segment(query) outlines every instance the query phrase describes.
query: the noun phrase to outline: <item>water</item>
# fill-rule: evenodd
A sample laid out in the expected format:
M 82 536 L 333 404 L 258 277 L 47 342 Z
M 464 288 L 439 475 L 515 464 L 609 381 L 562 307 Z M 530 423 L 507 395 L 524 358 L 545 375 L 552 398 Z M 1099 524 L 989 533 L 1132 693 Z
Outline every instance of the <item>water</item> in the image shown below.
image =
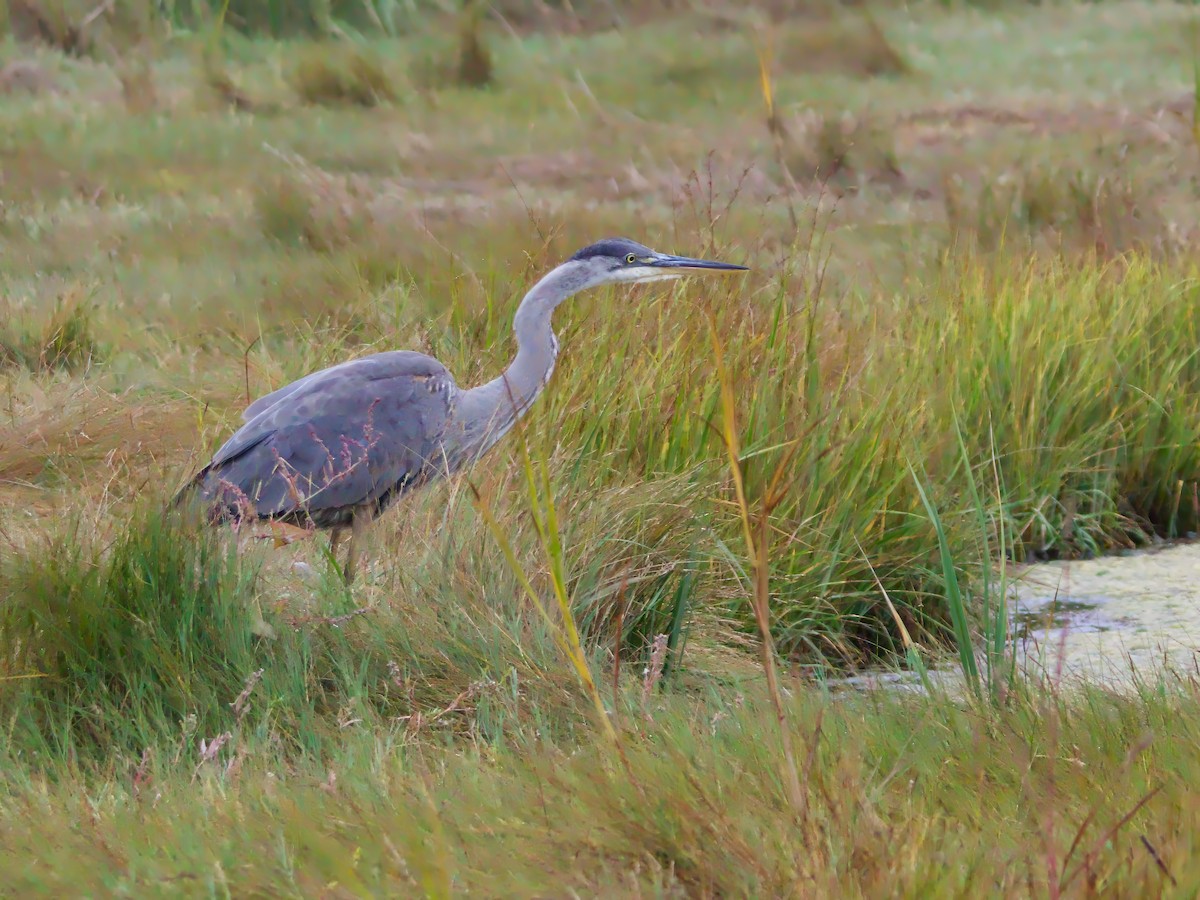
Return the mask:
M 1126 691 L 1140 683 L 1152 683 L 1164 675 L 1200 675 L 1200 542 L 1160 547 L 1086 561 L 1050 562 L 1009 569 L 1012 645 L 1020 671 L 1061 684 L 1086 682 Z M 852 687 L 875 685 L 912 690 L 923 689 L 915 673 L 871 672 L 834 683 Z M 961 673 L 953 666 L 935 667 L 930 673 L 933 682 L 951 690 L 962 690 Z
M 1016 575 L 1015 591 L 1014 637 L 1018 657 L 1027 667 L 1054 676 L 1081 678 L 1120 689 L 1130 687 L 1139 680 L 1152 682 L 1165 672 L 1200 674 L 1200 543 L 1187 543 L 1083 561 L 1045 563 L 1026 567 Z

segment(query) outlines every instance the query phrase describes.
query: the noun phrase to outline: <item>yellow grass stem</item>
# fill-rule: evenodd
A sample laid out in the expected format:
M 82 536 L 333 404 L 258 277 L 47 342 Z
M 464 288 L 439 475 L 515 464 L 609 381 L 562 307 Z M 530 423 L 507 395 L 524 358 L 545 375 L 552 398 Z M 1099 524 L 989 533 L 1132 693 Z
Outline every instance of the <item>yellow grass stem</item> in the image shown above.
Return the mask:
M 552 583 L 561 618 L 561 624 L 554 620 L 520 565 L 510 543 L 475 486 L 469 485 L 477 506 L 523 589 L 550 630 L 555 642 L 567 657 L 593 703 L 598 720 L 606 736 L 616 745 L 618 739 L 586 660 L 566 589 L 562 549 L 548 476 L 543 465 L 543 482 L 546 493 L 546 512 L 544 516 L 538 510 L 538 495 L 532 461 L 522 439 L 524 466 L 531 504 L 530 510 L 537 530 L 549 557 Z
M 754 576 L 754 588 L 751 598 L 751 604 L 760 635 L 762 660 L 769 693 L 776 715 L 783 751 L 782 775 L 789 802 L 797 815 L 803 815 L 805 805 L 792 740 L 778 678 L 775 649 L 770 627 L 769 608 L 769 562 L 768 525 L 770 496 L 781 477 L 782 466 L 778 469 L 763 503 L 759 524 L 759 540 L 755 539 L 741 466 L 733 390 L 724 361 L 724 351 L 714 319 L 710 313 L 709 322 L 720 386 L 722 413 L 722 437 L 728 456 L 743 533 Z

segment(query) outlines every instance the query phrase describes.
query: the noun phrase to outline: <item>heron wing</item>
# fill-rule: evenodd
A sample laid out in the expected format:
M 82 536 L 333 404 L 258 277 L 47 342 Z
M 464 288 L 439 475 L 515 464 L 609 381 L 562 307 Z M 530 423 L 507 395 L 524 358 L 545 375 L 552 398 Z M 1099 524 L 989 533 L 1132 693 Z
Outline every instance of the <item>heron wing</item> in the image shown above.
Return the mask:
M 277 402 L 301 389 L 305 384 L 328 373 L 332 369 L 326 369 L 307 375 L 255 400 L 243 411 L 242 418 L 243 422 L 249 422 L 262 412 L 270 408 Z
M 378 513 L 398 494 L 425 479 L 439 465 L 440 441 L 458 392 L 451 375 L 438 361 L 419 353 L 396 351 L 369 356 L 314 373 L 275 392 L 276 399 L 264 406 L 216 452 L 210 464 L 196 477 L 202 493 L 230 508 L 250 503 L 259 517 L 311 519 L 319 525 L 335 525 L 349 520 L 355 508 L 373 505 Z

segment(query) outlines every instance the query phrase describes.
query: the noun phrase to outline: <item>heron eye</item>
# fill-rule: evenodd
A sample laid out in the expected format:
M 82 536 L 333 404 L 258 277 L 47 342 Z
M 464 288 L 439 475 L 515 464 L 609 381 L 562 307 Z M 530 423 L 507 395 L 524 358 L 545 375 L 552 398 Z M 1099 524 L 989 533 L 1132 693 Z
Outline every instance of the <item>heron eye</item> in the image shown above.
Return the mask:
M 626 256 L 625 260 L 627 264 L 631 265 L 635 263 L 637 258 L 634 253 L 630 253 Z

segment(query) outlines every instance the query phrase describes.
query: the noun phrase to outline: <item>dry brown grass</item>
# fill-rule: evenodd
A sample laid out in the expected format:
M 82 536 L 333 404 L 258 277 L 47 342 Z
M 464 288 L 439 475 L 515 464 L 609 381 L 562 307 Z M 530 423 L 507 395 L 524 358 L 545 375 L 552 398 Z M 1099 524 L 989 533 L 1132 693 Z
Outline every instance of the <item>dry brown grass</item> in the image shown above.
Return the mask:
M 153 66 L 149 58 L 143 53 L 135 52 L 121 58 L 114 66 L 115 71 L 121 86 L 122 97 L 126 108 L 131 114 L 140 115 L 151 113 L 159 107 L 159 97 L 154 78 Z
M 780 70 L 788 72 L 836 72 L 851 76 L 868 77 L 905 75 L 911 71 L 911 66 L 871 13 L 841 12 L 828 17 L 811 18 L 799 24 L 789 23 L 778 28 L 777 55 Z
M 33 60 L 16 60 L 0 67 L 0 95 L 21 93 L 33 95 L 58 92 L 60 89 L 57 77 L 46 67 Z
M 371 198 L 365 185 L 360 180 L 333 175 L 301 160 L 291 159 L 275 177 L 262 184 L 255 192 L 255 207 L 264 232 L 273 238 L 286 243 L 303 245 L 318 252 L 329 252 L 348 245 L 356 239 L 367 235 L 372 224 L 370 209 Z
M 103 390 L 78 379 L 34 380 L 20 381 L 25 405 L 20 418 L 0 428 L 0 485 L 5 492 L 20 486 L 39 486 L 44 490 L 67 482 L 76 485 L 75 505 L 116 481 L 128 482 L 134 490 L 156 490 L 160 467 L 196 444 L 197 420 L 186 401 L 142 400 Z
M 1186 239 L 1163 215 L 1155 198 L 1144 190 L 1125 167 L 1091 168 L 1029 160 L 1000 174 L 985 175 L 981 183 L 972 188 L 960 178 L 947 178 L 943 197 L 952 242 L 993 250 L 1005 243 L 1028 244 L 1064 253 L 1092 252 L 1105 259 L 1132 251 L 1156 254 L 1175 253 Z
M 81 25 L 81 8 L 64 0 L 49 3 L 44 0 L 7 0 L 8 28 L 18 41 L 42 43 L 68 54 L 81 55 L 91 48 L 92 37 L 87 28 Z
M 85 56 L 114 47 L 125 49 L 164 32 L 166 24 L 150 0 L 7 0 L 7 26 L 17 41 L 42 44 L 73 56 Z
M 59 296 L 47 314 L 37 310 L 31 313 L 8 306 L 0 330 L 0 365 L 18 366 L 33 372 L 59 369 L 73 371 L 85 368 L 102 353 L 95 334 L 94 311 L 85 290 L 74 285 Z
M 206 85 L 213 98 L 224 107 L 241 112 L 251 112 L 262 109 L 262 104 L 257 102 L 235 82 L 225 65 L 212 53 L 203 53 L 201 60 L 201 71 Z
M 377 57 L 365 48 L 351 44 L 313 45 L 301 51 L 299 58 L 288 72 L 288 83 L 303 102 L 314 105 L 371 107 L 397 101 L 398 95 L 394 82 Z
M 800 117 L 787 126 L 785 134 L 785 162 L 792 176 L 800 183 L 818 182 L 844 189 L 869 183 L 898 184 L 904 180 L 891 129 L 887 123 L 874 116 L 856 116 L 845 113 L 821 113 L 814 110 Z
M 433 41 L 423 48 L 410 65 L 409 77 L 415 86 L 426 93 L 454 87 L 483 88 L 495 83 L 495 66 L 486 31 L 486 16 L 484 6 L 473 1 L 466 3 L 454 22 L 455 38 L 454 43 Z
M 470 87 L 484 87 L 494 80 L 494 63 L 483 32 L 483 6 L 476 2 L 470 2 L 464 10 L 459 29 L 459 54 L 457 72 L 457 79 L 460 84 Z
M 694 0 L 573 0 L 566 2 L 559 0 L 493 0 L 489 5 L 491 12 L 509 26 L 523 33 L 545 31 L 569 34 L 583 34 L 644 24 L 660 17 L 689 12 L 695 8 Z

